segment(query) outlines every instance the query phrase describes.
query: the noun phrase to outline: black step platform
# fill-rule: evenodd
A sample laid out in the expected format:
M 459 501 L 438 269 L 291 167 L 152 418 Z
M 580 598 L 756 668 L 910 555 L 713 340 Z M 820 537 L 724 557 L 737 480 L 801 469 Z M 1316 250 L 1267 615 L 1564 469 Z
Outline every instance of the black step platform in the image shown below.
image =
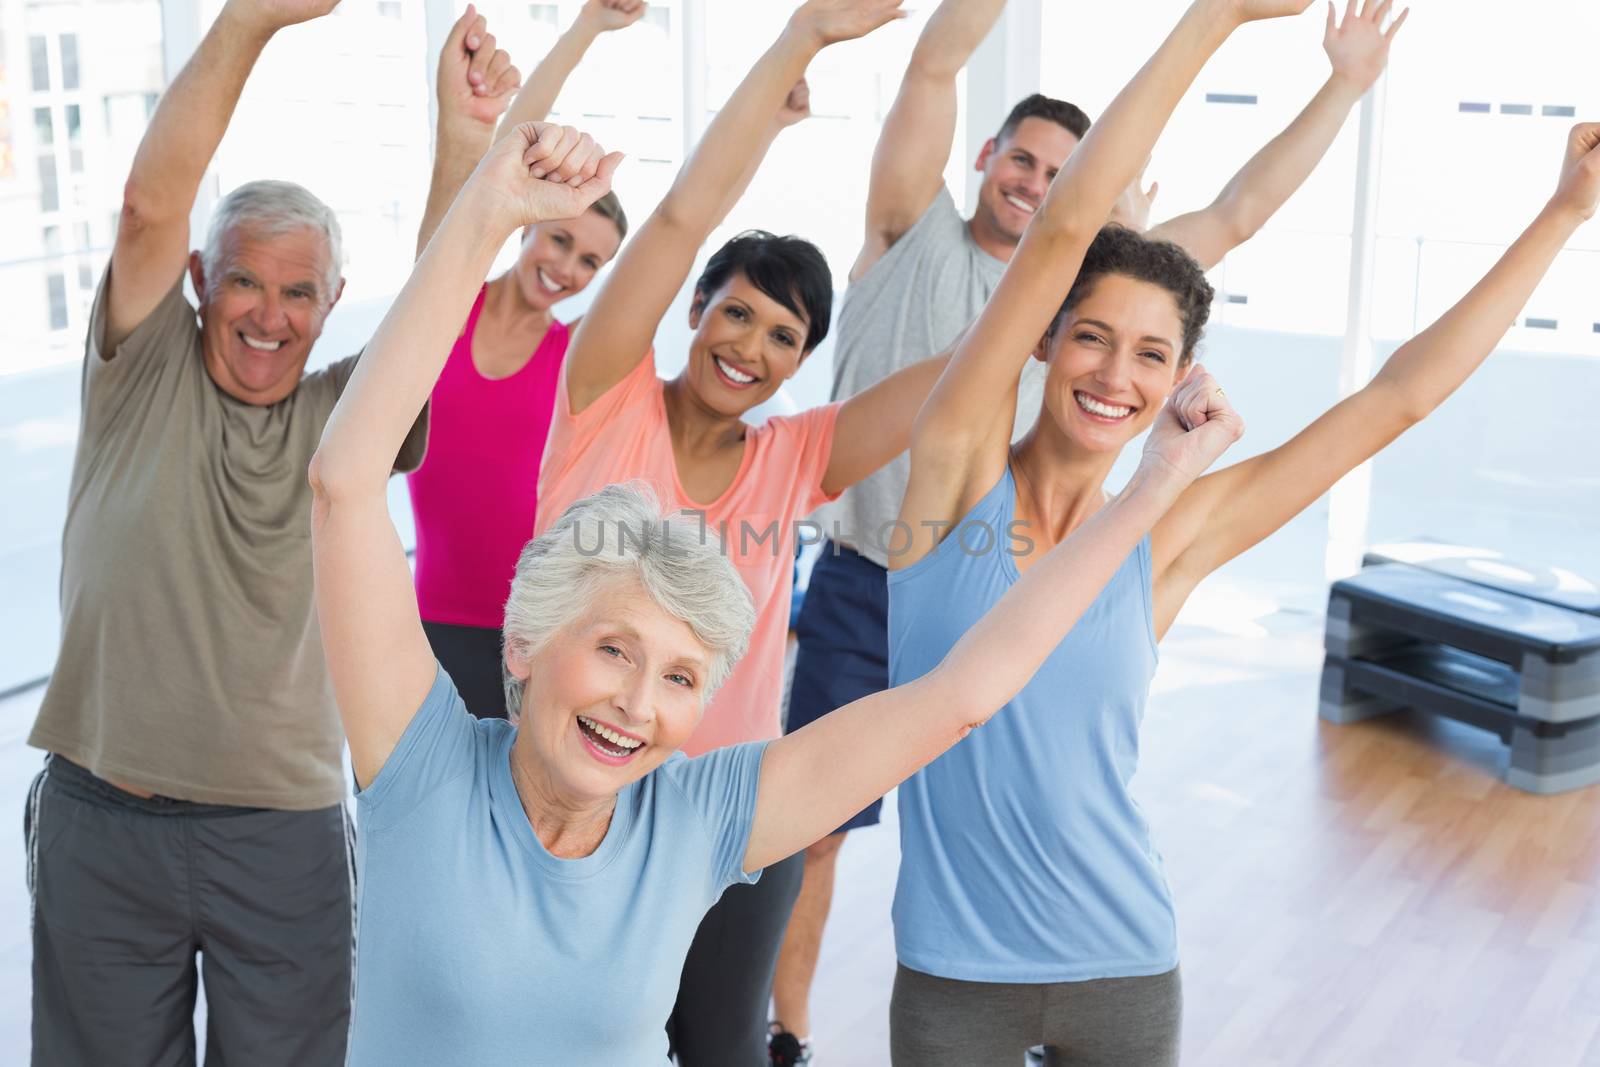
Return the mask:
M 1333 585 L 1330 594 L 1320 712 L 1329 722 L 1347 723 L 1410 706 L 1495 731 L 1511 749 L 1506 781 L 1529 792 L 1555 793 L 1600 782 L 1600 617 L 1409 563 L 1379 563 Z
M 1459 545 L 1425 538 L 1374 545 L 1364 555 L 1363 566 L 1371 566 L 1386 563 L 1404 563 L 1556 606 L 1600 616 L 1600 584 L 1568 570 L 1519 561 L 1492 550 Z

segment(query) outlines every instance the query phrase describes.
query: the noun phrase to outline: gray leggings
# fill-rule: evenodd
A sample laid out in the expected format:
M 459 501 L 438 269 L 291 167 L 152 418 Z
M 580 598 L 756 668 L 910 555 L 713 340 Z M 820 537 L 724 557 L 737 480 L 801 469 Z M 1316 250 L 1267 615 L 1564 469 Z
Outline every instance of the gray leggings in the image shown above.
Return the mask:
M 1046 1067 L 1173 1067 L 1178 1063 L 1182 1007 L 1181 981 L 1178 968 L 1160 975 L 1047 984 L 1012 984 L 962 981 L 935 977 L 898 965 L 891 1002 L 891 1054 L 894 1067 L 1021 1067 L 1028 1048 L 1043 1044 Z

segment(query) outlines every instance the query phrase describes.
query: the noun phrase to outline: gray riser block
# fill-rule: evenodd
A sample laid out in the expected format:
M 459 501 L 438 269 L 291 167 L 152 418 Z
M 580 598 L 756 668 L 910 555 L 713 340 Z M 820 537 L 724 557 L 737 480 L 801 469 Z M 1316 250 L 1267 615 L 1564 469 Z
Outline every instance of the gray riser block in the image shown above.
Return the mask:
M 1346 673 L 1342 666 L 1329 663 L 1324 666 L 1320 684 L 1319 716 L 1326 721 L 1339 725 L 1354 723 L 1400 710 L 1402 705 L 1388 699 L 1350 689 L 1345 682 Z

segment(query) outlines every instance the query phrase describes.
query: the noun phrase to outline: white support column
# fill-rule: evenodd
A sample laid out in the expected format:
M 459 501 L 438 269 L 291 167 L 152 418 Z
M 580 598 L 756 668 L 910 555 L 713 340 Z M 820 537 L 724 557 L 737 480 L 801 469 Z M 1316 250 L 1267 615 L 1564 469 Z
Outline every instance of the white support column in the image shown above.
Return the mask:
M 966 69 L 965 164 L 969 168 L 1016 102 L 1039 89 L 1042 65 L 1042 32 L 1043 0 L 1008 0 L 1002 16 L 971 58 Z M 967 184 L 966 208 L 969 213 L 975 205 L 978 183 L 969 180 Z
M 1355 203 L 1352 224 L 1350 279 L 1346 329 L 1339 371 L 1339 400 L 1343 400 L 1365 386 L 1373 377 L 1375 357 L 1371 328 L 1382 126 L 1387 76 L 1382 77 L 1361 102 Z M 1371 491 L 1371 465 L 1367 462 L 1339 481 L 1330 492 L 1328 543 L 1325 565 L 1326 576 L 1331 581 L 1358 571 L 1366 545 Z
M 682 160 L 687 161 L 700 141 L 707 124 L 706 88 L 707 68 L 705 37 L 705 0 L 680 0 L 677 24 L 681 57 L 682 105 Z

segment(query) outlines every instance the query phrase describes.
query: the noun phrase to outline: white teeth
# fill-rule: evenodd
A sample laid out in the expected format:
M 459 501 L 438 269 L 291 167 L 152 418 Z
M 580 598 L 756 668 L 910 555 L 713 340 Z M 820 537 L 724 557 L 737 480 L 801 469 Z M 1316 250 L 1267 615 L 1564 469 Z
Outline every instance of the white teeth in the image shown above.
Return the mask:
M 1104 404 L 1081 392 L 1075 392 L 1075 397 L 1080 407 L 1089 412 L 1103 417 L 1114 418 L 1123 418 L 1132 412 L 1133 408 L 1125 406 L 1117 406 Z
M 588 728 L 603 739 L 618 748 L 629 751 L 640 747 L 642 741 L 624 736 L 600 723 L 585 716 L 578 716 L 579 720 Z
M 747 384 L 756 380 L 753 376 L 740 371 L 719 357 L 714 357 L 717 365 L 730 379 L 740 384 Z
M 1007 194 L 1004 198 L 1013 206 L 1030 214 L 1036 210 L 1034 206 L 1014 196 Z
M 541 285 L 549 292 L 553 293 L 561 291 L 565 287 L 550 279 L 548 275 L 541 269 L 536 269 L 536 274 Z
M 284 342 L 282 341 L 271 342 L 260 340 L 253 338 L 248 335 L 241 333 L 240 335 L 248 346 L 257 350 L 270 352 L 274 352 L 281 348 Z

